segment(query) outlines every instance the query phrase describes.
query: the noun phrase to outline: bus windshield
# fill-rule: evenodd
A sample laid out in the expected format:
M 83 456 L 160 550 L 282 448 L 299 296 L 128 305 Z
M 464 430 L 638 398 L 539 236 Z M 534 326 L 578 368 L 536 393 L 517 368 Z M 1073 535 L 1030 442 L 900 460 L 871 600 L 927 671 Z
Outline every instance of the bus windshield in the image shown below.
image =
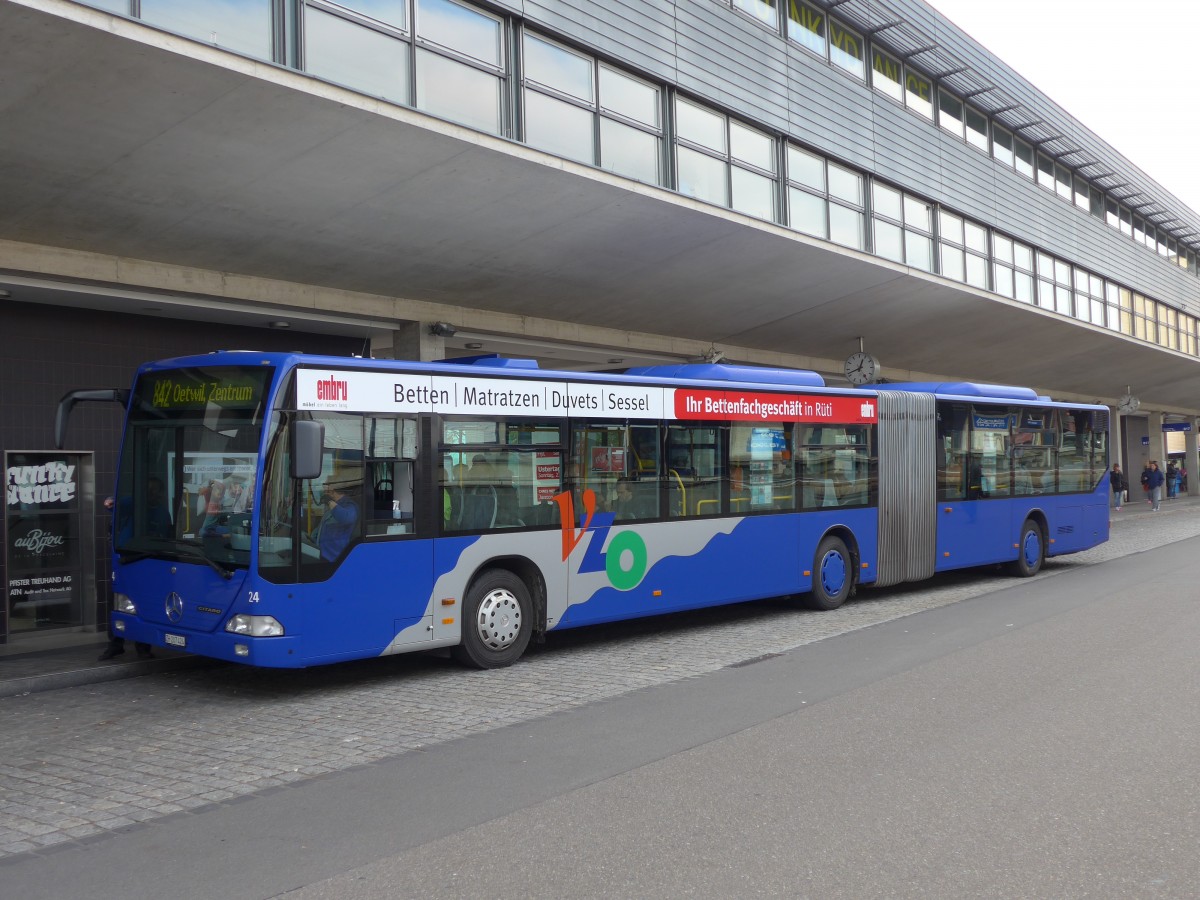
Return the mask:
M 206 562 L 224 573 L 249 564 L 256 469 L 268 387 L 274 370 L 268 367 L 223 367 L 177 369 L 144 373 L 135 385 L 118 474 L 113 526 L 113 546 L 125 563 L 149 556 Z

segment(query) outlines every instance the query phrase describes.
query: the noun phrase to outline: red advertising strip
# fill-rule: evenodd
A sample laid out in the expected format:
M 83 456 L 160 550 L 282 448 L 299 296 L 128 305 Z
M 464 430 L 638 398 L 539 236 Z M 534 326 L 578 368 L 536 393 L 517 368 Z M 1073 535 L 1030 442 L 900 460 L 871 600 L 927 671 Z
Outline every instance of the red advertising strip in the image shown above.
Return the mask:
M 877 402 L 875 397 L 805 395 L 734 391 L 678 389 L 674 391 L 674 412 L 677 419 L 688 420 L 776 421 L 795 422 L 824 422 L 852 424 L 876 423 L 877 419 Z

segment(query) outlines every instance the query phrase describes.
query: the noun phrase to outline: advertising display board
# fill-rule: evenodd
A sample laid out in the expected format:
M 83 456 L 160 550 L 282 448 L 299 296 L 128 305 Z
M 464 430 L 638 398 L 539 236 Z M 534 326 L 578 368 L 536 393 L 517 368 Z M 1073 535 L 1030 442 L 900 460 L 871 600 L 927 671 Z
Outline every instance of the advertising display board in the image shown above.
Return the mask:
M 94 467 L 92 453 L 49 451 L 5 452 L 6 506 L 4 538 L 6 583 L 3 627 L 0 632 L 7 637 L 57 628 L 93 625 L 95 614 L 94 542 Z

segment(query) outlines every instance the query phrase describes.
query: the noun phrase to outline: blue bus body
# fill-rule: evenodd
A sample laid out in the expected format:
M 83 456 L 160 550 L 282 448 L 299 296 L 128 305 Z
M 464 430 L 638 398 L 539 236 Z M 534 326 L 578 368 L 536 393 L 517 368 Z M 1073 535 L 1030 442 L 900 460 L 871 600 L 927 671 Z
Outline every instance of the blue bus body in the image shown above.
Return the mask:
M 1084 550 L 1108 539 L 1107 409 L 1054 403 L 1023 390 L 971 385 L 889 385 L 884 389 L 829 389 L 812 373 L 765 373 L 758 381 L 720 367 L 606 376 L 505 367 L 225 352 L 143 365 L 131 393 L 114 518 L 114 632 L 131 639 L 254 666 L 299 667 L 448 646 L 473 666 L 505 665 L 517 658 L 533 635 L 566 628 L 784 595 L 812 594 L 821 609 L 839 605 L 859 585 L 892 584 L 968 566 L 1008 563 L 1021 574 L 1034 574 L 1046 557 Z M 322 474 L 294 477 L 300 421 L 318 421 L 322 436 Z M 325 548 L 338 504 L 337 479 L 348 484 L 358 528 L 337 552 Z M 454 474 L 470 457 L 502 469 L 489 479 Z M 617 512 L 622 488 L 642 490 L 643 512 Z M 699 422 L 677 416 L 711 395 L 716 412 Z M 529 406 L 558 393 L 573 395 L 560 412 Z M 509 489 L 518 498 L 506 522 L 500 509 Z M 470 403 L 448 411 L 451 391 L 462 391 Z M 484 497 L 489 520 L 469 521 Z

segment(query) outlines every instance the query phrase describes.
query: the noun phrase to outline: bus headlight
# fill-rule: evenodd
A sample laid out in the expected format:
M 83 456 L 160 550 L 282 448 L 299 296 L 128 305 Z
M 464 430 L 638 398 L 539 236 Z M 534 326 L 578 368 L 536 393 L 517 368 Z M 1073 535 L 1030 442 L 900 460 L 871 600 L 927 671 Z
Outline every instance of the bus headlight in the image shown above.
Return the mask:
M 136 614 L 137 610 L 135 605 L 131 599 L 126 595 L 119 593 L 114 593 L 113 600 L 113 607 L 115 612 L 130 614 Z
M 281 636 L 285 634 L 283 626 L 272 616 L 237 614 L 230 619 L 225 627 L 226 631 L 235 634 L 259 637 Z

